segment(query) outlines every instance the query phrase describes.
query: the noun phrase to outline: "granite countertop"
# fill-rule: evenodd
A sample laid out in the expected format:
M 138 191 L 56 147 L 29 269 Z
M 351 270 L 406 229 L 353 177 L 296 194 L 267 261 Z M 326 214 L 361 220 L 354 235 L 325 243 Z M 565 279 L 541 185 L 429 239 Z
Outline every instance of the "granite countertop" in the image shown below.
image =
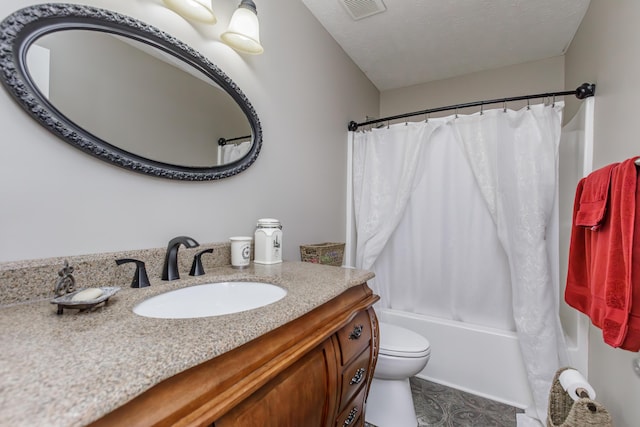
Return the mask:
M 123 282 L 121 291 L 91 312 L 65 311 L 63 315 L 56 315 L 56 306 L 44 299 L 0 307 L 0 379 L 0 425 L 82 426 L 94 421 L 165 379 L 237 347 L 306 313 L 337 296 L 349 288 L 365 282 L 373 277 L 371 272 L 298 262 L 286 262 L 275 265 L 252 265 L 243 271 L 221 266 L 203 276 L 183 278 L 172 283 L 151 278 L 151 288 L 133 289 Z M 214 317 L 193 319 L 157 319 L 141 317 L 131 311 L 136 304 L 154 295 L 190 285 L 211 282 L 243 280 L 262 281 L 279 285 L 288 291 L 286 298 L 268 306 L 245 312 Z

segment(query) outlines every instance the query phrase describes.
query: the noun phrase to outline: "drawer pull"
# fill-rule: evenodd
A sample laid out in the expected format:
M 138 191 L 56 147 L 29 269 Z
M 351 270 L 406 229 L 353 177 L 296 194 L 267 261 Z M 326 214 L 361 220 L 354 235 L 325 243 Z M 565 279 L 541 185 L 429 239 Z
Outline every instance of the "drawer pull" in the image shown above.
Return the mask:
M 355 419 L 358 412 L 359 411 L 357 407 L 353 407 L 355 408 L 352 408 L 348 416 L 343 423 L 343 427 L 349 426 Z
M 365 368 L 362 368 L 362 367 L 358 369 L 353 377 L 350 381 L 350 385 L 352 385 L 359 384 L 362 380 L 364 377 L 364 373 L 366 372 Z
M 356 325 L 353 330 L 349 336 L 349 339 L 352 340 L 356 340 L 360 338 L 362 334 L 363 328 L 364 327 L 361 323 L 360 325 Z

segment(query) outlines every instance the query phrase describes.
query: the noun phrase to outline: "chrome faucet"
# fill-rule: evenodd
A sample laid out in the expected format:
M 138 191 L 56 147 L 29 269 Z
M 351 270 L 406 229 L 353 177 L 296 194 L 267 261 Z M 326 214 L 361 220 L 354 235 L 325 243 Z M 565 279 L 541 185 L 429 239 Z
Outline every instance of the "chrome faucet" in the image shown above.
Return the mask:
M 185 236 L 180 236 L 172 239 L 168 244 L 162 274 L 162 280 L 167 280 L 169 281 L 179 279 L 178 258 L 178 249 L 181 244 L 188 248 L 194 248 L 199 246 L 199 243 L 192 238 Z

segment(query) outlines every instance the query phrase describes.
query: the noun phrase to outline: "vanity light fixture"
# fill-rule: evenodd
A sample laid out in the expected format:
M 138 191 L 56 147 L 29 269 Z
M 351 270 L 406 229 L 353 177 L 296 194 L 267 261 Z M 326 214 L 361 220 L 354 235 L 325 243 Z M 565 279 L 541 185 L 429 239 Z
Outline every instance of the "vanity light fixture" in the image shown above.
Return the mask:
M 210 0 L 163 0 L 167 7 L 183 17 L 187 19 L 210 24 L 212 25 L 216 23 L 217 19 L 211 7 Z
M 259 34 L 259 24 L 256 6 L 252 0 L 242 0 L 237 9 L 233 14 L 228 27 L 227 31 L 221 34 L 222 41 L 237 51 L 244 53 L 257 55 L 263 53 L 264 49 L 260 43 Z

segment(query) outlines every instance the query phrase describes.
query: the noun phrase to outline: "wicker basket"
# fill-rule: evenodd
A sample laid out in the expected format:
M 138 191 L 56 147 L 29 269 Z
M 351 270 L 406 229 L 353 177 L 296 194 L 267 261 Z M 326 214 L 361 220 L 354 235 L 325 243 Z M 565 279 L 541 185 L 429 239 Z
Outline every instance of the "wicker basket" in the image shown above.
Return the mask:
M 588 398 L 581 398 L 575 401 L 571 397 L 563 388 L 559 380 L 560 374 L 565 370 L 570 368 L 565 367 L 558 370 L 555 375 L 549 397 L 549 403 L 547 425 L 549 427 L 612 427 L 612 420 L 610 414 L 604 406 L 597 402 Z
M 300 245 L 301 260 L 304 262 L 308 262 L 328 265 L 337 266 L 342 266 L 345 243 L 321 243 L 319 244 Z

